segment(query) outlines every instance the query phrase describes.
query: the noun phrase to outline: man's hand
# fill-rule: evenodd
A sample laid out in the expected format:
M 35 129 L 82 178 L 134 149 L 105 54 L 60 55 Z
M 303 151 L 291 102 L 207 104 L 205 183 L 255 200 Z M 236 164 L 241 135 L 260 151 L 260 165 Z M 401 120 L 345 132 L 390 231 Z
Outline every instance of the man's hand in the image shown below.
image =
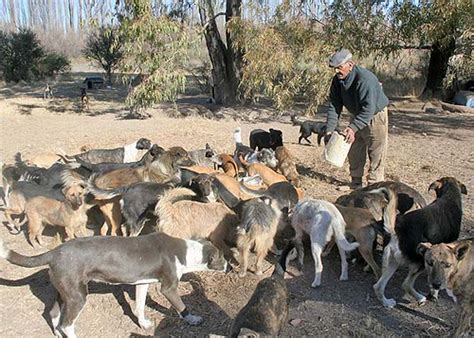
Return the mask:
M 350 144 L 354 143 L 355 139 L 355 134 L 354 130 L 348 127 L 343 131 L 343 135 L 345 135 L 345 141 Z

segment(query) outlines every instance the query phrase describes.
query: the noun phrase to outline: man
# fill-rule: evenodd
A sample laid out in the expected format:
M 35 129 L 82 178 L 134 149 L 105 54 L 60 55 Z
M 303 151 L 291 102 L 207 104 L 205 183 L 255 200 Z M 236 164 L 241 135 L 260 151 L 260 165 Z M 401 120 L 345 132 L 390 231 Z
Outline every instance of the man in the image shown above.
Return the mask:
M 370 164 L 367 180 L 369 184 L 384 180 L 384 168 L 388 136 L 388 119 L 387 106 L 389 101 L 384 93 L 381 85 L 376 76 L 368 70 L 358 66 L 352 61 L 352 55 L 347 49 L 342 49 L 329 58 L 329 66 L 335 69 L 336 74 L 333 79 L 330 90 L 330 105 L 327 117 L 327 132 L 331 133 L 336 129 L 343 105 L 351 114 L 350 125 L 344 129 L 345 141 L 352 144 L 348 155 L 352 182 L 350 187 L 354 189 L 361 187 L 367 155 L 369 156 Z

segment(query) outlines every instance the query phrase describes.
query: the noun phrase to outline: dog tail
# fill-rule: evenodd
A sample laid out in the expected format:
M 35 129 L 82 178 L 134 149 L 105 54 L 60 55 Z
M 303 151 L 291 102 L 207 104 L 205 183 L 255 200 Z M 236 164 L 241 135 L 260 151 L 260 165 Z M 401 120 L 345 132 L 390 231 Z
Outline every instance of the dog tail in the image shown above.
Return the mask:
M 239 127 L 235 129 L 233 134 L 234 140 L 236 144 L 242 144 L 242 137 L 241 128 Z
M 352 243 L 348 242 L 345 236 L 345 230 L 346 224 L 344 219 L 342 215 L 338 209 L 332 204 L 331 205 L 332 212 L 331 226 L 334 232 L 334 236 L 337 244 L 339 248 L 343 249 L 345 251 L 351 251 L 359 247 L 359 242 L 354 242 Z
M 15 265 L 29 268 L 42 266 L 49 264 L 53 254 L 51 253 L 54 251 L 49 251 L 45 253 L 35 256 L 30 256 L 32 257 L 22 255 L 14 251 L 9 249 L 0 238 L 0 257 Z
M 76 162 L 76 159 L 73 157 L 67 154 L 62 148 L 58 148 L 56 151 L 56 155 L 60 157 L 65 163 Z
M 383 187 L 375 189 L 368 192 L 378 194 L 382 193 L 388 202 L 383 211 L 383 219 L 384 229 L 386 233 L 395 234 L 395 225 L 396 221 L 397 211 L 398 198 L 396 193 L 391 189 L 387 187 Z M 367 203 L 371 202 L 370 198 Z M 370 210 L 370 205 L 369 208 Z
M 94 197 L 97 200 L 108 200 L 114 198 L 118 196 L 122 196 L 127 190 L 128 186 L 119 187 L 111 190 L 107 190 L 103 189 L 97 187 L 94 182 L 96 177 L 96 175 L 92 175 L 87 184 L 87 187 L 89 191 Z

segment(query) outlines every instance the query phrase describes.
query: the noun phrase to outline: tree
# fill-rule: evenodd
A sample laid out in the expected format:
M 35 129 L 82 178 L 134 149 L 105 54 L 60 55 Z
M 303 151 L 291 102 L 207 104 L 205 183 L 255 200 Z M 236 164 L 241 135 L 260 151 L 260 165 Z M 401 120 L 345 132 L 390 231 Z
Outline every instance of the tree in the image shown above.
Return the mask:
M 120 62 L 123 58 L 123 43 L 120 34 L 119 28 L 115 26 L 102 26 L 87 36 L 87 39 L 83 53 L 85 57 L 101 66 L 106 73 L 107 79 L 110 85 L 112 82 L 112 75 Z
M 204 34 L 209 55 L 212 66 L 212 76 L 214 87 L 215 100 L 217 104 L 230 105 L 240 100 L 238 90 L 242 74 L 242 67 L 243 63 L 242 58 L 242 50 L 235 45 L 233 40 L 235 36 L 232 29 L 226 28 L 226 40 L 227 44 L 225 44 L 218 29 L 216 19 L 220 14 L 225 14 L 225 21 L 227 25 L 232 23 L 236 24 L 240 20 L 241 12 L 241 0 L 227 0 L 225 13 L 215 14 L 213 0 L 201 0 L 199 7 L 199 11 L 201 23 L 204 29 Z
M 45 53 L 36 36 L 31 30 L 21 28 L 18 32 L 2 34 L 1 54 L 2 58 L 0 61 L 2 65 L 4 77 L 6 81 L 12 81 L 17 82 L 21 80 L 30 81 L 38 77 L 39 73 L 37 67 L 39 60 L 43 57 Z
M 328 37 L 338 46 L 344 46 L 354 51 L 360 56 L 365 56 L 371 53 L 387 56 L 405 49 L 426 49 L 430 51 L 430 55 L 427 78 L 423 95 L 441 95 L 448 66 L 448 61 L 454 54 L 457 40 L 472 28 L 472 14 L 474 10 L 474 3 L 470 0 L 459 0 L 453 1 L 445 0 L 385 2 L 385 3 L 369 0 L 358 1 L 344 0 L 336 0 L 328 9 L 325 27 Z
M 184 92 L 186 80 L 185 66 L 188 59 L 187 53 L 190 47 L 189 29 L 178 21 L 166 16 L 154 17 L 150 2 L 146 0 L 132 0 L 126 2 L 119 16 L 121 37 L 123 37 L 123 50 L 125 57 L 120 67 L 124 74 L 134 74 L 140 81 L 131 81 L 127 78 L 131 87 L 126 101 L 133 117 L 144 118 L 143 109 L 164 101 L 174 101 L 179 93 Z

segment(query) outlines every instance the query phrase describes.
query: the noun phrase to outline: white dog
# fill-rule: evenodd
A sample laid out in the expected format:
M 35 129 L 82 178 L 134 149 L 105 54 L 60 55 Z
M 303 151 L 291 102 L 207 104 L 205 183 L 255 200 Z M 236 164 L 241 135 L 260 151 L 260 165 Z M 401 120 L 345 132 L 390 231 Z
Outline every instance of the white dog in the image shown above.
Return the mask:
M 340 280 L 348 280 L 348 266 L 345 251 L 350 251 L 356 249 L 360 244 L 356 242 L 350 244 L 345 237 L 345 228 L 346 224 L 341 214 L 333 204 L 327 201 L 311 199 L 307 199 L 297 203 L 294 209 L 292 219 L 292 225 L 296 233 L 294 241 L 298 254 L 298 267 L 301 271 L 303 266 L 304 250 L 302 242 L 303 233 L 309 234 L 311 242 L 311 248 L 315 264 L 315 277 L 311 286 L 314 287 L 320 286 L 323 267 L 321 259 L 321 254 L 325 246 L 331 239 L 334 236 L 341 258 L 341 271 Z

